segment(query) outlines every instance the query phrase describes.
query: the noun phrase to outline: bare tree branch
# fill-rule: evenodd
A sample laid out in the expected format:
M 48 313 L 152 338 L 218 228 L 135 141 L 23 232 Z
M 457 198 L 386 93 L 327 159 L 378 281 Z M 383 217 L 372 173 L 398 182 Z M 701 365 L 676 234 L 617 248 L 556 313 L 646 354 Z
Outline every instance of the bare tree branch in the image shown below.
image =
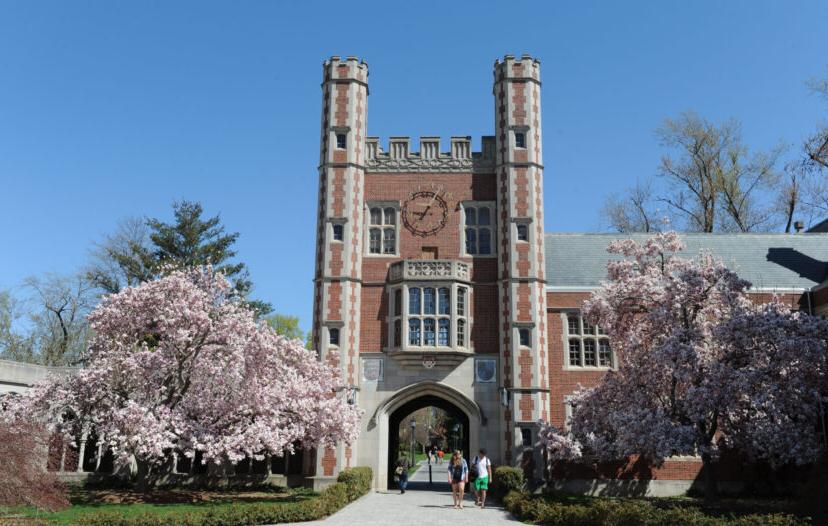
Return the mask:
M 659 198 L 685 218 L 687 229 L 704 232 L 723 230 L 751 231 L 765 229 L 770 226 L 774 210 L 767 200 L 765 191 L 773 186 L 780 178 L 776 167 L 782 148 L 767 152 L 761 152 L 751 155 L 741 138 L 741 128 L 738 121 L 730 120 L 718 125 L 704 119 L 692 112 L 685 112 L 675 119 L 666 119 L 656 133 L 662 145 L 672 150 L 672 155 L 666 155 L 662 158 L 659 175 L 667 181 L 672 192 Z
M 609 227 L 619 232 L 652 232 L 660 230 L 659 212 L 654 205 L 655 201 L 652 186 L 652 181 L 648 180 L 643 182 L 639 181 L 632 187 L 628 188 L 622 196 L 610 195 L 606 199 L 601 213 L 608 223 Z

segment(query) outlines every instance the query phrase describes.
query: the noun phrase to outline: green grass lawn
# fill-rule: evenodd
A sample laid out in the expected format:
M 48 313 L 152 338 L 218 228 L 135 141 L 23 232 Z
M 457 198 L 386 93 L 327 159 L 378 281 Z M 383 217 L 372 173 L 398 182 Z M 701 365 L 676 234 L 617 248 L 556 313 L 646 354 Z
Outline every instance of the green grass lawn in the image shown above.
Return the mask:
M 306 489 L 289 490 L 281 489 L 276 491 L 256 492 L 223 492 L 220 499 L 200 502 L 172 502 L 168 503 L 150 502 L 136 502 L 132 501 L 125 503 L 102 502 L 94 496 L 95 492 L 74 491 L 71 496 L 72 505 L 68 508 L 54 513 L 39 511 L 33 508 L 0 508 L 0 524 L 39 525 L 71 525 L 84 515 L 101 511 L 117 512 L 124 516 L 138 515 L 147 513 L 160 516 L 209 509 L 219 509 L 233 506 L 243 507 L 265 502 L 271 503 L 280 502 L 299 502 L 316 496 L 316 494 Z
M 408 471 L 409 477 L 417 471 L 420 467 L 419 461 L 427 460 L 427 454 L 423 453 L 416 453 L 415 456 L 414 464 L 410 467 Z

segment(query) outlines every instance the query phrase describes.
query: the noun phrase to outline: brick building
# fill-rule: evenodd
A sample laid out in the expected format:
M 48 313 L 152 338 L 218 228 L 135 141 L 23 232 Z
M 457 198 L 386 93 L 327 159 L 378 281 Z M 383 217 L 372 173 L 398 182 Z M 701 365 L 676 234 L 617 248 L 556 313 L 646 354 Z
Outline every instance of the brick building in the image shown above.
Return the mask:
M 462 447 L 468 451 L 486 447 L 495 464 L 515 464 L 536 441 L 539 418 L 564 426 L 567 412 L 564 400 L 579 384 L 592 385 L 616 362 L 610 342 L 579 316 L 580 304 L 605 276 L 606 246 L 617 234 L 544 234 L 540 62 L 530 56 L 508 56 L 494 63 L 494 136 L 483 136 L 481 152 L 472 152 L 470 136 L 451 137 L 445 153 L 440 137 L 422 136 L 415 152 L 408 136 L 389 137 L 386 151 L 378 138 L 367 136 L 368 66 L 356 58 L 333 57 L 324 63 L 313 331 L 314 346 L 323 358 L 340 367 L 349 388 L 345 394 L 366 412 L 357 443 L 316 452 L 308 467 L 322 483 L 348 466 L 367 465 L 375 469 L 375 486 L 383 488 L 388 484 L 401 419 L 418 408 L 434 405 L 455 412 L 463 423 Z M 819 233 L 737 235 L 695 234 L 685 236 L 689 255 L 708 247 L 752 283 L 758 301 L 779 293 L 794 306 L 818 313 L 828 312 L 828 235 Z M 692 458 L 671 460 L 661 469 L 645 474 L 621 467 L 609 472 L 563 474 L 564 485 L 595 488 L 615 479 L 638 479 L 652 494 L 685 490 L 698 473 L 701 462 Z
M 348 387 L 344 395 L 365 411 L 360 437 L 355 444 L 293 456 L 260 471 L 283 484 L 297 484 L 310 477 L 321 487 L 348 466 L 365 465 L 373 467 L 377 489 L 388 485 L 402 419 L 419 408 L 435 405 L 452 413 L 459 423 L 454 440 L 466 453 L 485 446 L 495 464 L 517 464 L 524 453 L 534 454 L 539 478 L 543 463 L 534 450 L 540 418 L 565 428 L 567 414 L 566 397 L 580 385 L 593 385 L 617 362 L 610 340 L 580 317 L 580 304 L 604 280 L 608 243 L 622 234 L 544 233 L 543 228 L 543 172 L 540 100 L 540 63 L 530 56 L 508 56 L 494 63 L 494 136 L 481 137 L 482 152 L 473 152 L 471 137 L 420 137 L 418 151 L 412 149 L 410 137 L 390 137 L 384 150 L 379 139 L 367 135 L 368 65 L 354 58 L 333 57 L 324 63 L 313 331 L 313 344 L 322 358 L 340 367 Z M 823 225 L 806 234 L 684 234 L 688 256 L 708 248 L 750 282 L 755 300 L 766 301 L 776 294 L 796 308 L 828 316 L 828 233 Z M 594 469 L 580 466 L 551 473 L 557 485 L 580 491 L 617 491 L 621 493 L 677 494 L 687 490 L 699 474 L 701 463 L 697 458 L 673 458 L 656 470 L 632 460 Z M 0 393 L 24 390 L 50 372 L 72 372 L 0 360 Z M 99 471 L 101 452 L 93 453 L 83 437 L 71 463 L 61 460 L 55 471 L 77 478 Z M 751 476 L 751 471 L 722 469 L 716 473 L 733 482 Z M 194 463 L 184 472 L 176 468 L 174 473 L 195 475 Z

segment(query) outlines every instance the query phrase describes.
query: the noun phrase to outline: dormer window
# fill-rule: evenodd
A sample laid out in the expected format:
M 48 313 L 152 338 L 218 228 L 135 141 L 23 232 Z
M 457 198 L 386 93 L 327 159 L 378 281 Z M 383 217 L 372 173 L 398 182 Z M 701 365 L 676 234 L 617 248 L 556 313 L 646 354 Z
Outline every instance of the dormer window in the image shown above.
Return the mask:
M 344 133 L 337 133 L 336 136 L 336 145 L 337 149 L 345 149 L 347 146 L 347 135 Z
M 515 135 L 515 147 L 518 148 L 526 148 L 526 137 L 524 132 L 516 132 Z

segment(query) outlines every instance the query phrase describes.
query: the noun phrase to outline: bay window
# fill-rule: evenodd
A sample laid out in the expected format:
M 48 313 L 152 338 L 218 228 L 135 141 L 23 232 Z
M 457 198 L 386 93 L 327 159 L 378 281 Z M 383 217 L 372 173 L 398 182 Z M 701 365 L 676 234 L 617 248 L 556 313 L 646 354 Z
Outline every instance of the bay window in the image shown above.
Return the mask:
M 426 284 L 405 282 L 399 284 L 388 290 L 389 311 L 389 349 L 412 348 L 467 348 L 468 325 L 467 312 L 468 286 L 455 283 L 444 283 Z

